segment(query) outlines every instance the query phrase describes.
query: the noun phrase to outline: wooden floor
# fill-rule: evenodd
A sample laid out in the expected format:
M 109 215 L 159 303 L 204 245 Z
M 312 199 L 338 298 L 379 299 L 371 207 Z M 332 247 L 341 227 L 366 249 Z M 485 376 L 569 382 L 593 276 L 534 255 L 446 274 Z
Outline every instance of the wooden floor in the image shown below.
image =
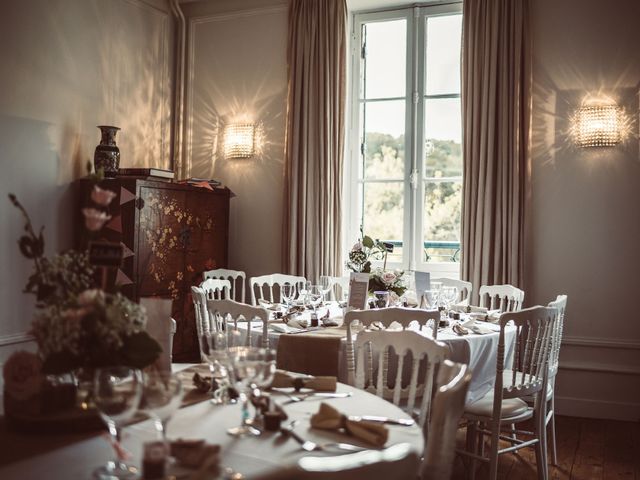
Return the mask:
M 632 422 L 610 421 L 557 416 L 557 436 L 558 466 L 549 465 L 549 479 L 601 480 L 610 479 L 640 480 L 640 422 Z M 517 454 L 505 454 L 500 456 L 498 479 L 536 479 L 535 455 L 533 448 L 524 448 Z M 458 480 L 466 479 L 466 470 L 463 462 L 458 456 L 455 461 L 453 479 Z M 488 465 L 482 464 L 477 470 L 476 479 L 481 480 L 488 477 Z M 464 431 L 457 440 L 461 449 L 464 445 Z M 551 464 L 551 453 L 548 460 Z

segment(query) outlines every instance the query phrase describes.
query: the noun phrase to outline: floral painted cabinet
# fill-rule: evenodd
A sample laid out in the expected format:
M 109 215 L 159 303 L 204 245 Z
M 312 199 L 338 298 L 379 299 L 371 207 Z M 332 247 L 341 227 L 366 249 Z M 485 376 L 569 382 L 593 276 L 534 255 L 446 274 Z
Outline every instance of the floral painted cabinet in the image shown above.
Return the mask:
M 173 359 L 178 362 L 199 361 L 199 352 L 195 321 L 190 292 L 190 286 L 200 284 L 203 270 L 227 267 L 228 249 L 228 228 L 230 191 L 226 189 L 209 190 L 170 182 L 131 178 L 104 179 L 100 186 L 112 190 L 118 194 L 109 211 L 111 218 L 100 233 L 102 239 L 123 244 L 125 256 L 122 268 L 110 273 L 109 282 L 119 287 L 126 295 L 135 300 L 141 297 L 154 296 L 173 299 L 173 314 L 178 326 L 174 340 Z M 80 195 L 86 197 L 90 192 L 89 181 L 79 180 Z

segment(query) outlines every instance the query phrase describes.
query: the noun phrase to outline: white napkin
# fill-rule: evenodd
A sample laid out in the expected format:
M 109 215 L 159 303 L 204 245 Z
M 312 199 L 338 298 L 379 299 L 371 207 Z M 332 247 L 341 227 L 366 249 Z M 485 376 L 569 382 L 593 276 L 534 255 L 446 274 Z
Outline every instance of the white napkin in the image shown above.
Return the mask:
M 269 325 L 269 329 L 279 333 L 291 333 L 298 332 L 302 330 L 302 328 L 296 328 L 284 323 L 270 323 Z
M 476 322 L 475 318 L 471 318 L 462 322 L 461 321 L 461 325 L 476 334 L 481 335 L 493 333 L 496 331 L 495 328 L 496 327 L 492 328 L 488 325 L 483 322 Z

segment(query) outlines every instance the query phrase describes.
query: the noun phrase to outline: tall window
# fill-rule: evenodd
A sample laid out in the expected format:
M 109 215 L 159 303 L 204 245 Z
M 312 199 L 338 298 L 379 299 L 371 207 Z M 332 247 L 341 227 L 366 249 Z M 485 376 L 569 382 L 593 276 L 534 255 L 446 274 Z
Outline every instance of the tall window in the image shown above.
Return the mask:
M 419 269 L 450 275 L 457 273 L 460 248 L 461 195 L 462 177 L 460 84 L 461 4 L 454 4 L 367 14 L 356 14 L 354 18 L 350 144 L 347 203 L 347 231 L 351 239 L 358 237 L 361 225 L 367 235 L 395 244 L 395 249 L 388 262 L 392 267 Z

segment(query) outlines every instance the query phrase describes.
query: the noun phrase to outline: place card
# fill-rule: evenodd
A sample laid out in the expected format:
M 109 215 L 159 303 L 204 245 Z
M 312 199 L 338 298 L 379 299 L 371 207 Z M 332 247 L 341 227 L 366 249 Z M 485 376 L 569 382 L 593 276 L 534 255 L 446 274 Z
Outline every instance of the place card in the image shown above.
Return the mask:
M 421 307 L 425 306 L 423 300 L 425 290 L 430 290 L 430 273 L 428 272 L 414 271 L 416 297 L 417 304 Z
M 349 286 L 348 309 L 358 309 L 362 310 L 366 308 L 368 293 L 369 273 L 351 273 Z

